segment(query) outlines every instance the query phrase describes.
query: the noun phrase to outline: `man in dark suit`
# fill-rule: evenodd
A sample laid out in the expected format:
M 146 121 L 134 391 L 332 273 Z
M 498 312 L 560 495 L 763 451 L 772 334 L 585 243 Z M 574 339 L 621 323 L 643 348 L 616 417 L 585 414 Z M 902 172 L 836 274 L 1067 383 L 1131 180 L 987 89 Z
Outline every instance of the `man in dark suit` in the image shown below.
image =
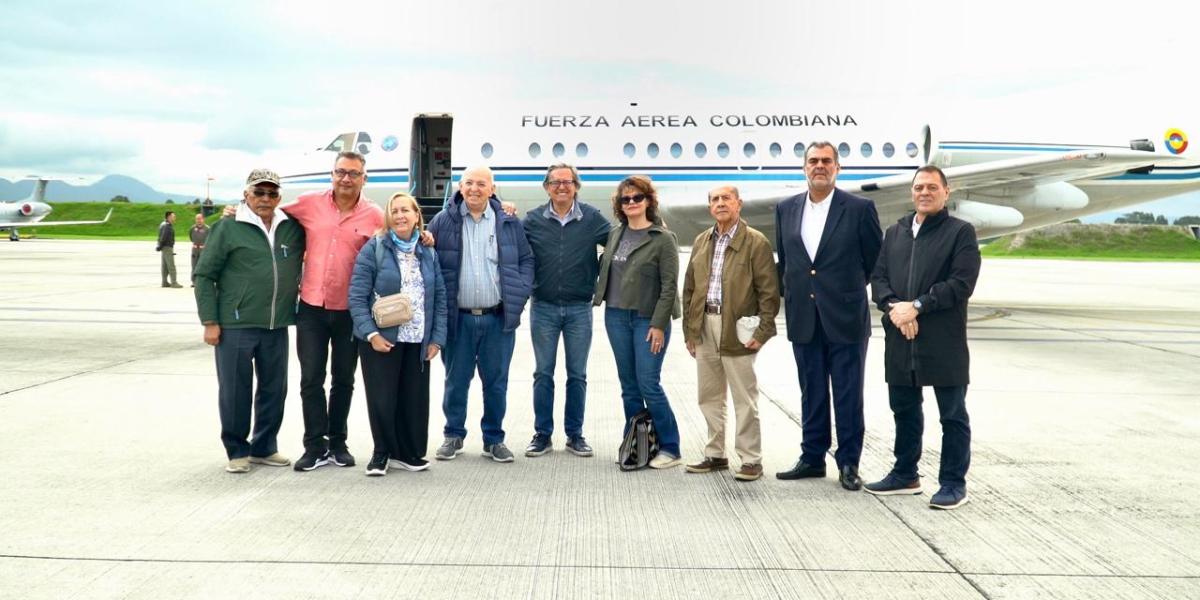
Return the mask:
M 836 420 L 838 445 L 835 455 L 841 487 L 853 491 L 863 487 L 858 471 L 864 435 L 863 388 L 867 342 L 871 334 L 866 286 L 880 250 L 882 234 L 876 209 L 871 201 L 834 188 L 840 167 L 836 149 L 828 142 L 815 142 L 806 149 L 804 167 L 809 191 L 780 202 L 776 207 L 776 227 L 779 276 L 783 287 L 787 332 L 798 368 L 801 393 L 803 435 L 800 458 L 792 469 L 777 473 L 777 478 L 787 480 L 825 476 L 825 455 L 831 447 L 830 403 Z

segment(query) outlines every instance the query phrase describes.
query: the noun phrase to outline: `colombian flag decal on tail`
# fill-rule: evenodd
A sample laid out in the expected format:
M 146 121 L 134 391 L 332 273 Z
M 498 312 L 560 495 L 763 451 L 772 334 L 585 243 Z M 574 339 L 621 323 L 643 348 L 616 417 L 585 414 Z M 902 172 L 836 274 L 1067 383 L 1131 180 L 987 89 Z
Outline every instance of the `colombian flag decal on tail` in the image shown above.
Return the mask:
M 1178 129 L 1169 129 L 1165 134 L 1165 143 L 1168 151 L 1174 154 L 1181 154 L 1188 148 L 1188 142 L 1186 134 L 1182 131 Z

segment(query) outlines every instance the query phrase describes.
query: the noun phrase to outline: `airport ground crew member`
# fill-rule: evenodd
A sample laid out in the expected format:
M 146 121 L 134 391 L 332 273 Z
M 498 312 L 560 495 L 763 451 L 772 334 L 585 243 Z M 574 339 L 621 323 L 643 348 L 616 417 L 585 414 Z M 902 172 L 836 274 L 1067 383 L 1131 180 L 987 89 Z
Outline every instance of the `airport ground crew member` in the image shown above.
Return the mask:
M 196 267 L 210 229 L 207 225 L 203 214 L 197 214 L 195 217 L 195 225 L 189 230 L 189 237 L 192 244 L 191 259 L 191 275 L 192 285 L 194 288 L 195 282 L 195 273 Z
M 165 211 L 164 220 L 159 226 L 156 249 L 160 254 L 160 259 L 162 287 L 181 288 L 177 281 L 176 267 L 174 260 L 174 248 L 175 238 L 174 225 L 176 218 L 174 211 Z

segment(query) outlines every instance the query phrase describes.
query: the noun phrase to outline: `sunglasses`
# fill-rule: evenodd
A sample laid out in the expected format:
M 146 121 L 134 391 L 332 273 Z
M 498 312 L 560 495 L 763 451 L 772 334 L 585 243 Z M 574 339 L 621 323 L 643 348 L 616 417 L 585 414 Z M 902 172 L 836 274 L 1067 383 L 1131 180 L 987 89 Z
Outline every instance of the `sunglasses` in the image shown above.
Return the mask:
M 634 195 L 628 196 L 620 196 L 619 199 L 621 204 L 625 205 L 634 204 L 642 202 L 648 197 L 644 194 L 639 193 Z
M 280 198 L 280 194 L 278 190 L 267 190 L 259 188 L 255 188 L 250 192 L 256 197 L 262 198 L 260 197 L 266 196 L 272 199 L 276 199 Z

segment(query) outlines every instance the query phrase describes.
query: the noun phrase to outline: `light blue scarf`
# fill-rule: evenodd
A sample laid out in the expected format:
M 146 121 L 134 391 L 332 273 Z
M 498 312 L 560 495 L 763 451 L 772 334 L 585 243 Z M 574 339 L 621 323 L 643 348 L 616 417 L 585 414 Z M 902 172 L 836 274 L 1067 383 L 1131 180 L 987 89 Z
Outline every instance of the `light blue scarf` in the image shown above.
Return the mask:
M 419 240 L 420 232 L 414 228 L 413 232 L 408 240 L 401 240 L 393 230 L 389 230 L 389 234 L 394 244 L 403 252 L 408 253 L 412 253 Z

